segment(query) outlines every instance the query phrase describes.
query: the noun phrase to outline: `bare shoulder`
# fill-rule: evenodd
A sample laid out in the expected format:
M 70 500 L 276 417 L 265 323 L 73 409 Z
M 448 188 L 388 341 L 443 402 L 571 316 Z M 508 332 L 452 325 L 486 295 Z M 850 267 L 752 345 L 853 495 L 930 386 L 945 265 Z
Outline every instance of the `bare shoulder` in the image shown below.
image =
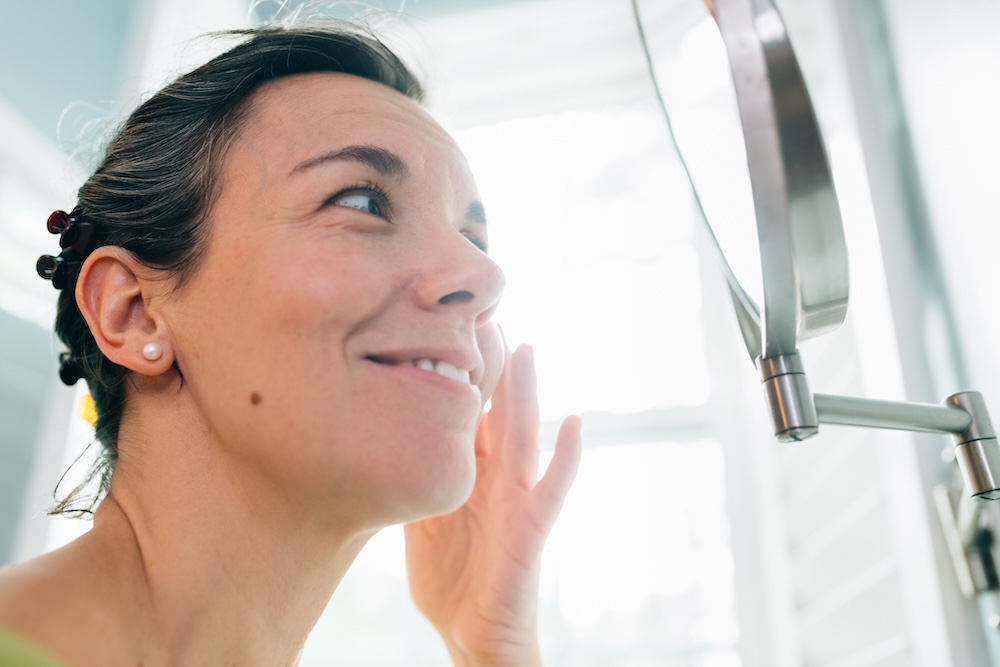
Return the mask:
M 42 556 L 23 563 L 11 565 L 0 569 L 0 625 L 13 629 L 20 630 L 27 624 L 32 624 L 48 616 L 58 607 L 57 602 L 71 593 L 74 587 L 72 579 L 67 571 L 62 568 L 64 559 L 63 554 L 57 551 Z
M 67 657 L 76 653 L 74 648 L 87 644 L 88 619 L 104 604 L 94 586 L 95 578 L 86 558 L 80 558 L 81 546 L 74 543 L 61 549 L 22 563 L 0 568 L 0 625 L 25 639 L 59 656 Z

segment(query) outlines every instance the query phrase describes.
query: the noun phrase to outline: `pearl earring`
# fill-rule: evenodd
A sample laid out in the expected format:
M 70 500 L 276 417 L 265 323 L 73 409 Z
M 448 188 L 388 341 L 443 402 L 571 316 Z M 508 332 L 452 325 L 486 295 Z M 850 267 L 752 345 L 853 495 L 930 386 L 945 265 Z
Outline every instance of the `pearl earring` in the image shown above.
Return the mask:
M 142 350 L 142 354 L 147 360 L 154 361 L 160 358 L 162 354 L 162 348 L 158 343 L 150 342 L 145 344 Z

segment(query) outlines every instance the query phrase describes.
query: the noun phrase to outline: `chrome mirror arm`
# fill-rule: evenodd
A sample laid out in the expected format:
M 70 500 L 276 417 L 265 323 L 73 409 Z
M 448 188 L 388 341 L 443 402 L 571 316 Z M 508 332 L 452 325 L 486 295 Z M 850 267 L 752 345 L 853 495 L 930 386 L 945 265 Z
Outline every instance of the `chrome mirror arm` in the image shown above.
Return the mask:
M 821 423 L 948 434 L 954 436 L 955 452 L 969 498 L 977 500 L 1000 500 L 1000 446 L 983 398 L 979 392 L 969 391 L 952 394 L 940 405 L 890 401 L 811 393 L 799 354 L 795 352 L 770 358 L 759 357 L 758 365 L 775 436 L 780 441 L 801 441 L 817 433 Z

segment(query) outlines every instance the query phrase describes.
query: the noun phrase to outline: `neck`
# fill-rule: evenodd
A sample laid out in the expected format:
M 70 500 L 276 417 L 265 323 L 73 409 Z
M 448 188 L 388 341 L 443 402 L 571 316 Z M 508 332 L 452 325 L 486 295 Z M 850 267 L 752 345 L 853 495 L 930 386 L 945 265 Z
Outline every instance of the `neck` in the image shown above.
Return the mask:
M 143 429 L 143 434 L 170 433 L 169 441 L 120 442 L 121 456 L 109 494 L 96 513 L 89 540 L 116 547 L 109 555 L 116 567 L 135 576 L 117 578 L 132 583 L 126 613 L 140 614 L 131 627 L 143 628 L 134 645 L 146 649 L 145 663 L 195 664 L 294 665 L 309 633 L 353 560 L 375 529 L 352 524 L 346 516 L 331 518 L 330 508 L 310 507 L 240 469 L 202 434 L 179 431 L 176 412 L 162 429 Z M 141 452 L 142 466 L 131 464 L 129 452 Z M 149 646 L 162 656 L 149 655 Z

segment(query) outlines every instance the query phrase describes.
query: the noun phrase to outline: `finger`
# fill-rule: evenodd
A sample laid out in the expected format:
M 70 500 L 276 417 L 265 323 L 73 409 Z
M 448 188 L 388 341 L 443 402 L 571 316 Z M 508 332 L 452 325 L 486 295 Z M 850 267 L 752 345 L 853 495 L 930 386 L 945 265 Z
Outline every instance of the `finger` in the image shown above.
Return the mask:
M 477 428 L 474 441 L 475 445 L 474 449 L 477 459 L 488 455 L 490 451 L 490 438 L 489 431 L 491 427 L 491 413 L 484 413 Z
M 486 407 L 496 389 L 504 368 L 504 362 L 509 352 L 507 343 L 501 326 L 496 323 L 489 323 L 477 330 L 477 341 L 483 361 L 482 373 L 477 382 L 481 391 L 484 407 Z M 499 366 L 495 363 L 499 360 Z
M 534 367 L 532 347 L 521 344 L 514 353 L 511 363 L 510 389 L 506 409 L 506 430 L 501 453 L 505 470 L 510 478 L 523 487 L 529 489 L 533 487 L 537 478 L 538 458 L 537 440 L 539 427 L 539 414 L 536 387 L 536 376 Z
M 504 437 L 506 426 L 506 418 L 510 379 L 510 350 L 505 350 L 503 368 L 499 379 L 491 397 L 489 409 L 483 414 L 476 435 L 476 452 L 481 455 L 492 456 Z
M 512 371 L 511 367 L 513 354 L 505 345 L 503 368 L 500 379 L 491 399 L 489 414 L 487 435 L 491 442 L 496 443 L 501 441 L 506 425 Z
M 532 493 L 532 508 L 537 524 L 544 527 L 546 531 L 550 530 L 555 521 L 576 476 L 582 456 L 582 420 L 577 416 L 570 416 L 563 421 L 558 434 L 553 457 L 544 473 Z

